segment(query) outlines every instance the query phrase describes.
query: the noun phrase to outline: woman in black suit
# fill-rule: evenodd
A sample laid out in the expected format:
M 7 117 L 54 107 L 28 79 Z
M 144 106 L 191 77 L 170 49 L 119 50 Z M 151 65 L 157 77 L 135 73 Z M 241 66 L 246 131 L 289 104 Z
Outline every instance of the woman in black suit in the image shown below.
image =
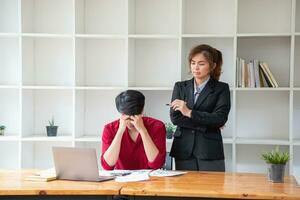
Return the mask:
M 189 58 L 190 70 L 193 76 L 192 80 L 177 82 L 174 87 L 170 112 L 170 117 L 173 124 L 178 125 L 174 135 L 174 139 L 171 150 L 170 155 L 175 158 L 176 170 L 183 170 L 208 171 L 225 171 L 224 155 L 222 138 L 221 133 L 221 129 L 226 123 L 230 109 L 230 92 L 228 84 L 219 81 L 223 62 L 222 53 L 218 50 L 208 45 L 203 44 L 195 47 L 190 51 Z

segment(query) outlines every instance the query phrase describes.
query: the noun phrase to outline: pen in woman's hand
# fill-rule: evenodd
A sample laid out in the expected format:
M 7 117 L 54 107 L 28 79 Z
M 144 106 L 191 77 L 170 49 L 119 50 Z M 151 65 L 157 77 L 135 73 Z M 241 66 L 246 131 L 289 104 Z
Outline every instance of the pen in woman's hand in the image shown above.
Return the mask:
M 168 103 L 164 105 L 169 106 L 171 107 L 171 104 L 169 103 Z

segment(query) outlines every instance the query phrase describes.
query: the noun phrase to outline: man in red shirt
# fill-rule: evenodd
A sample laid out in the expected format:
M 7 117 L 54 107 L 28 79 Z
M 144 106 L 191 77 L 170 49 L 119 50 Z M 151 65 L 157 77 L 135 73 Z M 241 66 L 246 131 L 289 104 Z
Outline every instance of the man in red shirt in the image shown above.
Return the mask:
M 121 114 L 120 119 L 114 121 L 106 125 L 105 125 L 102 136 L 102 148 L 101 163 L 103 168 L 107 170 L 120 169 L 130 170 L 141 169 L 157 169 L 162 167 L 165 161 L 166 151 L 166 130 L 163 122 L 153 118 L 147 117 L 142 117 L 145 101 L 145 97 L 141 92 L 133 90 L 127 90 L 118 95 L 115 100 L 117 109 Z

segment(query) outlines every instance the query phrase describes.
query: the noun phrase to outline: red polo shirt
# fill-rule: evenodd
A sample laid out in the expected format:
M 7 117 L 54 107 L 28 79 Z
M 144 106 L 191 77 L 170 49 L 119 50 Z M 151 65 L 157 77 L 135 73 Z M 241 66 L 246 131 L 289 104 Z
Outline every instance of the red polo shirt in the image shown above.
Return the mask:
M 147 117 L 142 117 L 144 125 L 157 148 L 158 148 L 159 152 L 153 162 L 149 162 L 146 155 L 141 136 L 139 133 L 135 143 L 131 138 L 127 128 L 124 133 L 122 138 L 120 151 L 119 158 L 117 161 L 115 166 L 109 166 L 103 157 L 105 152 L 111 144 L 117 132 L 119 125 L 119 120 L 114 121 L 106 125 L 105 125 L 102 136 L 102 149 L 101 162 L 102 166 L 105 170 L 122 169 L 126 170 L 147 169 L 157 169 L 162 167 L 165 161 L 166 151 L 166 130 L 164 124 L 160 121 L 153 118 Z

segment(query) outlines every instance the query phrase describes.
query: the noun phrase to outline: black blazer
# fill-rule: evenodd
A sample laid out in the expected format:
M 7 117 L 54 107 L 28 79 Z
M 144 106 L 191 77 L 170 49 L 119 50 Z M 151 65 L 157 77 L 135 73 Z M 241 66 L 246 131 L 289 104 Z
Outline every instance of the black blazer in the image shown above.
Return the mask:
M 228 84 L 216 80 L 211 77 L 200 94 L 195 104 L 194 103 L 194 79 L 189 80 L 176 83 L 173 90 L 172 101 L 176 99 L 184 100 L 187 103 L 187 107 L 192 109 L 191 118 L 182 115 L 180 111 L 174 111 L 171 107 L 170 112 L 170 117 L 173 124 L 177 125 L 177 128 L 174 134 L 174 139 L 171 150 L 170 155 L 178 159 L 186 159 L 192 156 L 206 160 L 217 160 L 224 159 L 223 143 L 220 129 L 227 121 L 231 105 L 230 96 L 230 92 Z

